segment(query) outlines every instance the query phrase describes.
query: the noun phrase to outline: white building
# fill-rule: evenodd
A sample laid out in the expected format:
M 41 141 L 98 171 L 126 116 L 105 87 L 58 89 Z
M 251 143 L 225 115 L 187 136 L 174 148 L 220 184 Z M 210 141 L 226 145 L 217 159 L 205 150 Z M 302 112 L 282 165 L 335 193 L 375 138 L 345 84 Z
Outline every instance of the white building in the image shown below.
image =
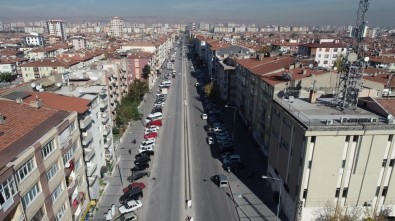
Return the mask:
M 121 18 L 117 17 L 113 17 L 110 21 L 109 25 L 110 27 L 109 35 L 113 37 L 122 37 L 123 33 L 123 20 Z
M 61 20 L 50 20 L 48 21 L 47 22 L 47 30 L 49 35 L 61 36 L 59 37 L 61 37 L 63 41 L 68 39 L 65 31 L 64 22 Z
M 87 47 L 87 43 L 85 38 L 81 36 L 74 36 L 72 37 L 71 38 L 71 42 L 74 47 L 75 50 L 81 50 L 86 48 Z
M 30 33 L 30 34 L 24 37 L 25 43 L 26 45 L 33 46 L 40 46 L 40 47 L 44 46 L 44 37 L 40 35 L 37 33 Z
M 336 60 L 339 55 L 344 55 L 348 52 L 346 46 L 337 42 L 332 39 L 321 39 L 312 43 L 303 44 L 299 46 L 298 54 L 302 56 L 306 56 L 311 59 L 315 61 L 319 67 L 329 68 L 329 69 L 333 67 Z

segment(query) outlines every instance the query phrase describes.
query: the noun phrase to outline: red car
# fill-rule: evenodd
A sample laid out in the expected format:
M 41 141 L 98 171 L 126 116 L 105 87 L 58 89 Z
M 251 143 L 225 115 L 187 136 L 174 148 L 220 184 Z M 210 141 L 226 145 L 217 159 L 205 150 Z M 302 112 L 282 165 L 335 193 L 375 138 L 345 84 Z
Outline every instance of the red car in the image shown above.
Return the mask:
M 139 188 L 143 189 L 145 188 L 145 184 L 141 182 L 134 182 L 136 183 L 132 183 L 128 185 L 128 186 L 123 189 L 124 194 L 125 193 L 132 189 L 136 187 L 141 187 Z
M 148 123 L 147 123 L 146 127 L 155 126 L 160 126 L 158 127 L 162 126 L 162 120 L 154 120 L 156 121 L 152 121 Z
M 158 136 L 157 132 L 152 132 L 146 135 L 144 135 L 144 139 L 155 138 Z

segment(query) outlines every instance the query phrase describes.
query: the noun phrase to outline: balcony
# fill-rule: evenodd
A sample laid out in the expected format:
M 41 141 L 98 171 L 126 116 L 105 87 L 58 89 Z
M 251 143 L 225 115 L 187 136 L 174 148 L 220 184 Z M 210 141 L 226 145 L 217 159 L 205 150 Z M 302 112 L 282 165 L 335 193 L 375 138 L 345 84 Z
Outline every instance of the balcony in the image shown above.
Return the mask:
M 93 175 L 97 168 L 97 165 L 94 163 L 88 163 L 86 164 L 87 168 L 87 175 L 90 177 Z
M 103 99 L 100 103 L 100 108 L 102 111 L 107 109 L 108 105 L 108 101 L 106 98 L 104 101 Z
M 86 128 L 92 121 L 92 117 L 89 115 L 82 117 L 79 119 L 80 127 L 82 129 Z
M 108 138 L 110 139 L 105 139 L 104 148 L 109 149 L 112 145 L 112 138 Z
M 93 177 L 88 177 L 88 184 L 89 186 L 93 186 L 95 183 L 98 177 L 96 176 L 91 176 Z
M 95 153 L 95 151 L 93 149 L 89 148 L 84 148 L 84 160 L 87 162 L 91 160 Z
M 74 191 L 77 185 L 76 178 L 74 177 L 68 176 L 70 177 L 66 177 L 66 181 L 68 194 L 70 196 Z
M 87 132 L 83 132 L 82 135 L 82 143 L 84 146 L 88 145 L 93 138 L 92 134 Z
M 109 119 L 109 115 L 106 113 L 102 113 L 101 116 L 101 120 L 103 124 L 106 124 L 107 123 Z
M 105 125 L 104 127 L 103 125 L 103 134 L 104 136 L 108 136 L 110 134 L 111 130 L 110 126 Z

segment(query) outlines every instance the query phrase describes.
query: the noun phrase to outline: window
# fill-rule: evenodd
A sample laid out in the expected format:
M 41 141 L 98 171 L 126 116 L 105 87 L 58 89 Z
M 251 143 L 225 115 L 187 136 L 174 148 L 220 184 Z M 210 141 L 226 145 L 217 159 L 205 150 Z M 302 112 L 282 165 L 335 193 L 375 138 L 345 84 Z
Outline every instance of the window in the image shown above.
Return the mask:
M 324 58 L 329 58 L 329 54 L 325 54 Z
M 316 136 L 312 136 L 311 139 L 311 143 L 315 143 L 316 141 Z
M 392 142 L 393 138 L 393 135 L 389 135 L 388 140 L 390 142 Z
M 322 63 L 324 64 L 328 64 L 328 61 L 326 60 Z
M 359 136 L 354 136 L 353 138 L 353 142 L 358 142 Z
M 380 190 L 380 186 L 378 186 L 377 185 L 376 190 L 375 196 L 377 197 L 379 194 Z
M 43 157 L 45 160 L 54 150 L 53 140 L 52 140 L 44 146 L 41 150 Z
M 21 183 L 35 168 L 35 166 L 33 158 L 27 162 L 19 169 L 17 170 L 16 174 L 18 182 Z
M 347 135 L 345 141 L 348 142 L 350 141 L 350 137 L 351 136 Z
M 55 220 L 58 221 L 62 220 L 63 217 L 65 213 L 67 208 L 66 207 L 64 203 L 63 205 L 57 213 L 56 212 Z
M 76 121 L 74 121 L 70 123 L 69 128 L 70 133 L 74 132 L 76 129 Z
M 332 58 L 337 58 L 337 56 L 338 55 L 334 54 L 333 53 Z
M 311 169 L 312 163 L 311 159 L 309 162 L 308 160 L 308 169 Z
M 344 188 L 343 190 L 342 197 L 346 198 L 348 194 L 348 188 Z
M 345 168 L 346 162 L 346 160 L 343 160 L 342 163 L 342 168 Z
M 73 153 L 72 154 L 73 148 L 70 148 L 63 156 L 63 162 L 65 166 L 67 162 L 68 163 L 72 157 Z
M 338 198 L 340 193 L 340 188 L 336 188 L 335 197 Z
M 318 54 L 318 58 L 321 58 L 321 54 Z
M 37 183 L 25 194 L 26 195 L 22 197 L 22 201 L 24 208 L 27 208 L 34 200 L 38 195 L 40 192 L 39 184 Z
M 52 192 L 51 197 L 53 203 L 57 200 L 63 191 L 62 184 L 59 184 L 59 186 L 55 188 L 56 189 Z
M 390 162 L 389 166 L 392 167 L 394 167 L 395 160 L 393 159 L 391 159 Z
M 304 189 L 303 192 L 303 199 L 306 199 L 307 197 L 307 189 Z
M 334 48 L 334 52 L 338 52 L 338 48 Z
M 386 167 L 387 161 L 387 159 L 383 159 L 382 166 L 382 167 Z
M 51 179 L 55 176 L 58 171 L 58 166 L 57 162 L 53 164 L 51 168 L 50 167 L 46 174 L 48 182 L 52 180 Z
M 386 197 L 388 189 L 388 188 L 386 185 L 384 188 L 383 186 L 382 196 L 385 197 Z
M 13 203 L 13 195 L 14 197 L 17 193 L 17 190 L 13 175 L 9 178 L 5 181 L 5 182 L 0 185 L 0 204 L 4 211 L 6 211 Z
M 44 207 L 44 206 L 40 208 L 32 218 L 31 221 L 41 221 L 45 214 Z

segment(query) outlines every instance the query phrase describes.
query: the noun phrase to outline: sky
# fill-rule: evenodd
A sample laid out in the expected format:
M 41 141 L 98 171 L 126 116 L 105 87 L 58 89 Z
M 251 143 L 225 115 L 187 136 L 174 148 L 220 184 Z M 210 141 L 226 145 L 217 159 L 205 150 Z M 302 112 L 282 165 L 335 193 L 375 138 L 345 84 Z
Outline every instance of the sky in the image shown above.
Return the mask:
M 342 25 L 355 24 L 359 0 L 202 0 L 198 1 L 194 0 L 82 0 L 17 0 L 11 1 L 0 0 L 0 19 L 19 18 L 36 17 L 53 19 L 77 16 L 96 17 L 109 17 L 118 16 L 123 17 L 134 16 L 152 16 L 160 18 L 171 18 L 181 19 L 184 21 L 201 21 L 220 20 L 224 22 L 231 21 L 254 21 L 264 24 L 315 25 L 323 24 Z M 370 0 L 370 5 L 366 16 L 369 26 L 380 26 L 395 27 L 395 0 Z

